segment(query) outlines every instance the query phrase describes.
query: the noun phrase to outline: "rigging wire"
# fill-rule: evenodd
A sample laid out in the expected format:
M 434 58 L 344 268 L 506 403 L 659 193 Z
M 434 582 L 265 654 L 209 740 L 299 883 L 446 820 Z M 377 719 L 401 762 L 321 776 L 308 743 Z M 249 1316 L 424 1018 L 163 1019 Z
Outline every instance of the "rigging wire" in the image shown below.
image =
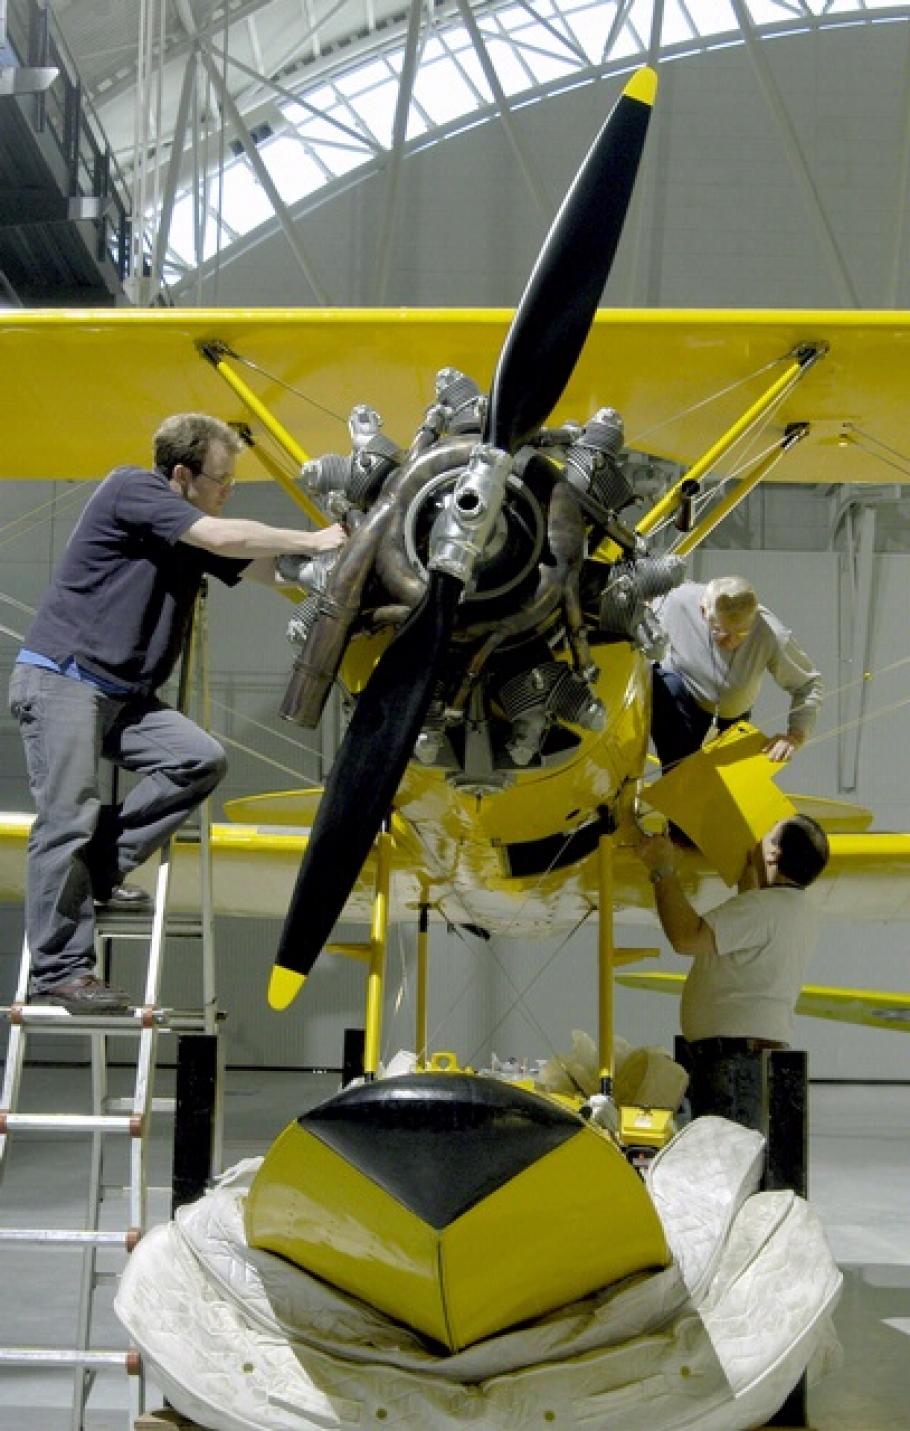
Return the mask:
M 0 526 L 0 546 L 6 545 L 29 535 L 47 522 L 52 520 L 60 509 L 72 504 L 78 497 L 87 500 L 87 494 L 82 490 L 81 485 L 76 485 L 73 489 L 62 496 L 56 495 L 28 512 L 21 514 Z M 30 521 L 32 525 L 22 526 Z M 47 514 L 47 508 L 53 509 Z
M 306 755 L 311 755 L 321 758 L 321 751 L 313 746 L 309 746 L 241 711 L 236 707 L 212 697 L 211 704 L 223 711 L 233 718 L 238 718 L 277 739 L 289 744 L 296 750 Z
M 784 357 L 773 359 L 746 375 L 719 389 L 705 397 L 674 413 L 660 419 L 649 427 L 635 433 L 629 440 L 628 445 L 637 448 L 644 439 L 666 427 L 673 425 L 686 417 L 735 391 L 742 386 L 751 382 L 788 359 L 789 355 Z
M 240 353 L 232 352 L 230 356 L 242 366 L 249 368 L 308 404 L 347 427 L 347 419 L 333 409 L 325 405 L 285 380 L 273 372 Z
M 877 443 L 887 452 L 891 453 L 900 458 L 900 461 L 895 461 L 870 447 L 866 441 L 858 441 L 852 434 L 849 440 L 872 458 L 880 462 L 884 465 L 897 471 L 905 478 L 910 477 L 910 459 L 897 452 L 883 443 Z M 875 443 L 878 439 L 872 439 Z M 856 432 L 856 428 L 851 431 Z
M 910 472 L 910 456 L 892 447 L 874 435 L 856 427 L 851 424 L 848 431 L 845 435 L 850 438 L 855 434 L 862 438 L 866 444 L 871 442 L 898 459 L 905 464 L 906 471 Z M 868 451 L 867 447 L 863 449 Z
M 485 1033 L 482 1041 L 471 1054 L 468 1061 L 470 1063 L 494 1035 L 515 1008 L 519 1008 L 547 1045 L 556 1061 L 571 1080 L 578 1087 L 577 1082 L 567 1066 L 566 1061 L 533 1011 L 525 1002 L 528 993 L 551 966 L 593 912 L 593 906 L 581 916 L 530 980 L 520 989 L 495 951 L 490 951 L 498 969 L 512 988 L 515 998 L 494 1025 Z

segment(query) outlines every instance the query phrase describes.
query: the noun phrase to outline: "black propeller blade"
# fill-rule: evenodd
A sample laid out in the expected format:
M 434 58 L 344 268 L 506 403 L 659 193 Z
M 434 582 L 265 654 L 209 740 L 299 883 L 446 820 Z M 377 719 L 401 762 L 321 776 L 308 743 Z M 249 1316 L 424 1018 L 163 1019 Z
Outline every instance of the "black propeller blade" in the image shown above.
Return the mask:
M 384 653 L 359 700 L 325 788 L 284 926 L 269 987 L 270 1006 L 280 1009 L 292 1002 L 338 919 L 394 797 L 433 696 L 438 671 L 453 625 L 463 585 L 453 576 L 433 571 L 424 599 Z M 601 297 L 620 236 L 644 142 L 656 87 L 656 74 L 646 67 L 633 76 L 585 159 L 550 230 L 505 341 L 491 387 L 484 442 L 511 453 L 540 428 L 561 395 L 577 361 Z
M 484 441 L 512 453 L 542 426 L 562 394 L 580 354 L 605 287 L 628 208 L 656 92 L 656 74 L 648 67 L 636 71 L 591 147 L 551 227 L 512 322 L 493 378 Z
M 383 655 L 358 703 L 330 773 L 300 869 L 277 952 L 269 988 L 269 1002 L 273 1008 L 284 1008 L 292 1001 L 328 939 L 392 803 L 432 699 L 437 665 L 449 639 L 462 586 L 454 577 L 433 572 L 424 598 Z

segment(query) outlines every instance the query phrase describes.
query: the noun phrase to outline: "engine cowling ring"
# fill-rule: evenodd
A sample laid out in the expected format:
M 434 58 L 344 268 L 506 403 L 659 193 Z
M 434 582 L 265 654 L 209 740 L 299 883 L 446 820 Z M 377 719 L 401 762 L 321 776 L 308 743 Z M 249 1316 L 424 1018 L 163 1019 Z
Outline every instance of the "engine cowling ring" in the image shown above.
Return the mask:
M 546 537 L 546 521 L 539 502 L 525 481 L 512 472 L 506 479 L 507 498 L 475 579 L 468 586 L 465 600 L 473 605 L 500 598 L 512 591 L 537 570 Z M 412 499 L 405 513 L 403 527 L 404 546 L 408 563 L 423 582 L 427 582 L 428 574 L 423 555 L 431 528 L 445 496 L 453 490 L 461 474 L 460 470 L 450 469 L 439 474 L 422 486 Z

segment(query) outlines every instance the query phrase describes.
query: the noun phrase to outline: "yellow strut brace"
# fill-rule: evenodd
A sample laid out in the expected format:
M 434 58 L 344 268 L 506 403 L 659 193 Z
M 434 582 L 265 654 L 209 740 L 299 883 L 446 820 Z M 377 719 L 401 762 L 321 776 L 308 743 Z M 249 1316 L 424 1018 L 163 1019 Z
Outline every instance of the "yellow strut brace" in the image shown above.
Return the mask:
M 801 348 L 785 371 L 767 390 L 717 441 L 644 516 L 635 529 L 641 535 L 647 535 L 666 518 L 672 515 L 678 506 L 683 483 L 700 480 L 749 428 L 756 421 L 771 408 L 788 386 L 805 374 L 827 352 L 827 344 Z
M 601 835 L 598 842 L 598 868 L 599 890 L 598 928 L 598 1044 L 600 1092 L 612 1097 L 614 1073 L 614 946 L 613 923 L 613 849 L 611 836 Z
M 807 435 L 810 425 L 806 423 L 800 425 L 784 437 L 779 445 L 749 474 L 741 479 L 722 500 L 715 504 L 696 526 L 671 548 L 673 555 L 686 556 L 706 538 L 733 509 L 757 486 L 780 459 L 781 455 Z
M 426 888 L 422 885 L 417 942 L 416 1032 L 417 1067 L 424 1070 L 427 1062 L 428 1020 L 428 958 L 429 936 L 429 906 L 426 899 Z
M 368 1080 L 375 1077 L 379 1065 L 384 969 L 388 925 L 391 870 L 392 836 L 384 830 L 378 837 L 376 843 L 377 868 L 372 912 L 370 944 L 371 948 L 370 965 L 367 979 L 364 1060 L 364 1075 Z
M 201 352 L 241 401 L 271 434 L 297 465 L 301 467 L 310 459 L 304 450 L 228 363 L 222 350 L 216 344 L 206 344 L 201 347 Z M 266 468 L 294 503 L 304 511 L 316 527 L 323 528 L 328 525 L 328 520 L 315 503 L 283 472 L 273 463 L 263 458 Z

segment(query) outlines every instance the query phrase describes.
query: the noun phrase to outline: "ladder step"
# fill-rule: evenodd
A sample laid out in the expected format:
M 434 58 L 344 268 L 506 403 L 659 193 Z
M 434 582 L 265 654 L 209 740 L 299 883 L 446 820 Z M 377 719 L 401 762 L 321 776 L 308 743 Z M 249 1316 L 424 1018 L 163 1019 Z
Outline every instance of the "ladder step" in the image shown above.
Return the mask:
M 61 1006 L 38 1004 L 0 1005 L 0 1017 L 6 1016 L 11 1022 L 59 1034 L 71 1034 L 93 1032 L 128 1035 L 141 1033 L 143 1028 L 151 1025 L 163 1031 L 186 1032 L 205 1031 L 205 1013 L 201 1010 L 179 1010 L 161 1007 L 149 1011 L 142 1007 L 136 1007 L 123 1014 L 72 1014 Z M 218 1010 L 215 1019 L 224 1020 L 225 1014 Z
M 134 938 L 148 940 L 153 925 L 153 912 L 146 908 L 140 911 L 129 913 L 121 911 L 97 911 L 95 919 L 95 933 L 100 937 Z M 167 934 L 183 937 L 202 937 L 202 922 L 199 916 L 169 915 L 165 917 L 164 929 Z
M 142 1118 L 135 1116 L 100 1115 L 26 1114 L 12 1113 L 0 1109 L 0 1135 L 15 1132 L 49 1132 L 53 1133 L 94 1132 L 122 1133 L 137 1137 L 142 1134 Z
M 125 1230 L 113 1231 L 64 1229 L 0 1228 L 0 1243 L 11 1243 L 41 1246 L 75 1245 L 80 1246 L 108 1246 L 121 1247 L 130 1250 L 137 1240 L 136 1234 Z
M 88 1368 L 111 1367 L 124 1369 L 128 1375 L 138 1375 L 141 1370 L 141 1360 L 139 1352 L 134 1349 L 125 1351 L 116 1349 L 104 1350 L 32 1348 L 26 1347 L 0 1347 L 0 1365 L 25 1367 L 34 1366 L 69 1368 L 84 1367 Z
M 134 1098 L 127 1096 L 122 1097 L 112 1097 L 105 1100 L 104 1105 L 105 1110 L 110 1113 L 119 1112 L 133 1113 L 134 1109 Z M 149 1106 L 149 1111 L 155 1113 L 174 1113 L 176 1106 L 176 1099 L 172 1097 L 153 1097 Z

